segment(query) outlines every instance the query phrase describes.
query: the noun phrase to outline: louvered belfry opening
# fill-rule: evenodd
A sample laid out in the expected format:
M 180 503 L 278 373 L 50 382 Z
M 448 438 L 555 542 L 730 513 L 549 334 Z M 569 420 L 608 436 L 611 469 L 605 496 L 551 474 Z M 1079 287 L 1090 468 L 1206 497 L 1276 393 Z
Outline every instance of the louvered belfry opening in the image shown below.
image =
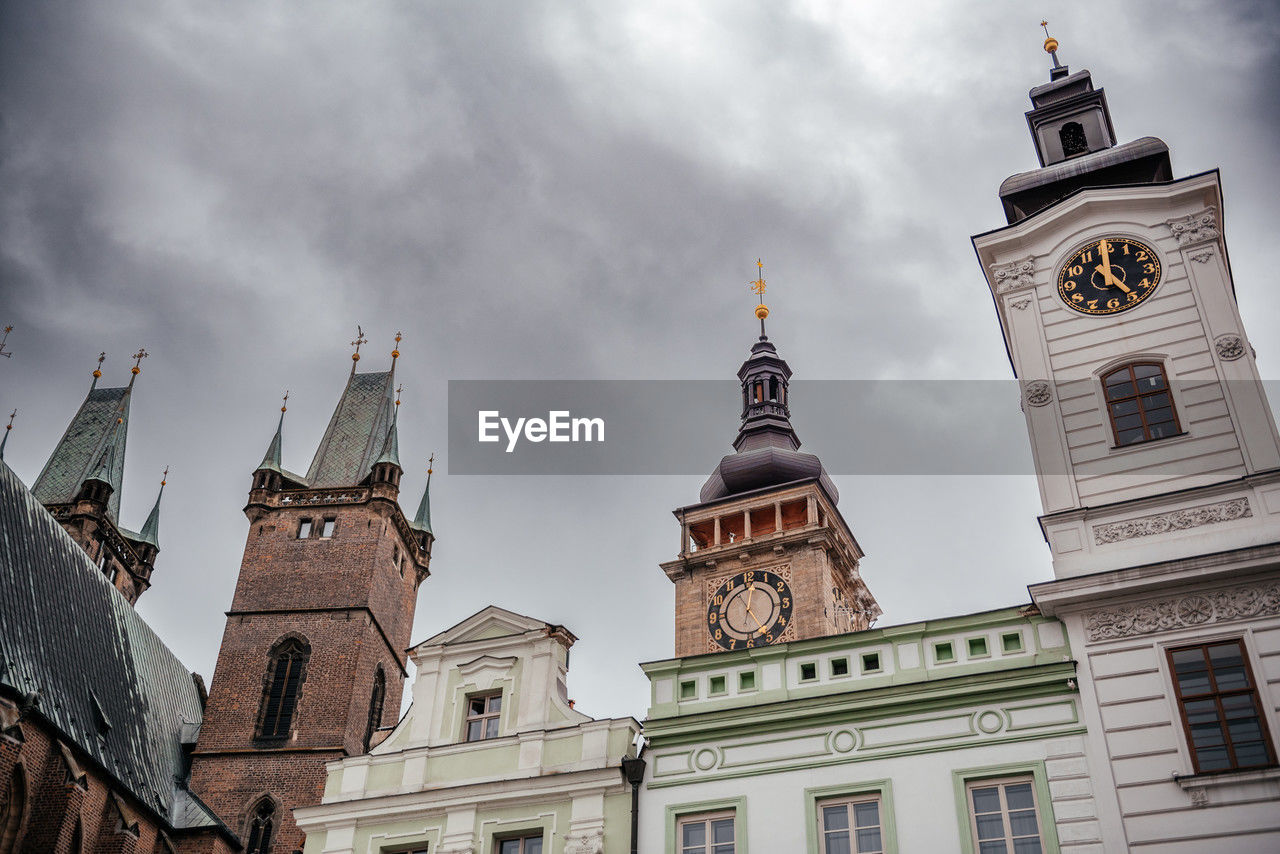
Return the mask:
M 259 738 L 265 740 L 279 740 L 288 738 L 310 653 L 310 646 L 298 638 L 288 638 L 273 649 L 269 676 L 263 701 Z

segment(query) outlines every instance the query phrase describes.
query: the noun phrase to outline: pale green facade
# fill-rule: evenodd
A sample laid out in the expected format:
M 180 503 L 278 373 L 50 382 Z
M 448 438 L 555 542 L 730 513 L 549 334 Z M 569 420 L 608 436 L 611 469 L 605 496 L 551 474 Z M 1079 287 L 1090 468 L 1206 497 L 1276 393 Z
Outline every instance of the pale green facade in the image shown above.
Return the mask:
M 595 720 L 573 709 L 565 695 L 568 649 L 575 639 L 567 630 L 491 606 L 411 651 L 417 669 L 411 709 L 390 734 L 368 754 L 330 764 L 322 805 L 296 810 L 297 821 L 306 833 L 306 854 L 370 854 L 426 850 L 436 854 L 490 854 L 506 839 L 540 837 L 544 854 L 623 854 L 630 850 L 632 790 L 622 775 L 621 760 L 634 756 L 639 726 L 632 718 Z M 500 698 L 494 731 L 468 741 L 476 699 Z

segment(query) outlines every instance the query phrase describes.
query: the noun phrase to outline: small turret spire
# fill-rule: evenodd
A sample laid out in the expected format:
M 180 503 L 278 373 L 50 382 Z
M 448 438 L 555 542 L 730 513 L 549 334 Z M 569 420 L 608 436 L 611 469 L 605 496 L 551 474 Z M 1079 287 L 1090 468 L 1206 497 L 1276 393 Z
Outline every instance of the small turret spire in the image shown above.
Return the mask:
M 167 483 L 167 476 L 169 469 L 166 465 L 162 478 L 156 500 L 140 532 L 140 540 L 158 549 L 158 529 L 160 505 L 164 489 Z
M 433 535 L 431 524 L 430 503 L 430 485 L 434 461 L 434 452 L 429 458 L 429 463 L 427 472 L 428 476 L 424 492 L 412 524 L 413 529 Z
M 287 410 L 287 401 L 290 394 L 287 389 L 283 397 L 277 429 L 257 470 L 266 469 L 280 473 L 282 472 L 282 462 L 281 458 L 282 446 L 282 430 L 284 414 Z
M 4 454 L 4 450 L 9 434 L 13 427 L 14 420 L 18 410 L 15 408 L 11 414 L 7 425 L 6 426 L 4 436 L 0 440 L 0 460 L 3 460 Z
M 387 432 L 380 455 L 374 463 L 375 466 L 382 463 L 389 463 L 401 468 L 399 456 L 397 423 L 400 403 L 400 396 L 404 385 L 400 385 L 395 391 L 396 395 L 392 420 Z

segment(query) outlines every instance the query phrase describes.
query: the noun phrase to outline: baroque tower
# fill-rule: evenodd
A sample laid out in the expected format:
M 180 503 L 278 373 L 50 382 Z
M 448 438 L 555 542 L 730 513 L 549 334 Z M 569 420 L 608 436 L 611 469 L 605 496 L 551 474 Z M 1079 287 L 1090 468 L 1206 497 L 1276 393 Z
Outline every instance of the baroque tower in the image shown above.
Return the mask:
M 742 390 L 741 427 L 733 443 L 734 453 L 724 457 L 701 488 L 699 502 L 673 511 L 681 526 L 680 556 L 661 567 L 676 586 L 675 653 L 676 657 L 756 647 L 865 629 L 882 612 L 858 571 L 863 553 L 837 506 L 839 494 L 817 456 L 799 452 L 800 441 L 790 422 L 789 381 L 793 372 L 764 332 L 768 309 L 762 302 L 756 309 L 762 332 L 737 374 Z M 755 282 L 757 293 L 764 294 L 764 279 Z
M 1052 556 L 1055 580 L 1030 588 L 1037 607 L 1066 624 L 1077 665 L 1096 789 L 1121 794 L 1099 798 L 1100 841 L 1104 850 L 1198 850 L 1211 843 L 1224 850 L 1276 850 L 1280 832 L 1252 806 L 1275 798 L 1279 694 L 1273 664 L 1280 652 L 1280 440 L 1237 305 L 1223 228 L 1224 199 L 1218 170 L 1174 180 L 1167 145 L 1151 136 L 1117 146 L 1106 101 L 1086 70 L 1072 74 L 1057 61 L 1057 41 L 1049 37 L 1044 46 L 1054 59 L 1049 82 L 1031 89 L 1027 118 L 1042 167 L 1007 178 L 999 189 L 1009 225 L 973 238 L 1022 391 L 1022 400 L 1043 506 L 1039 521 Z
M 326 762 L 366 752 L 376 731 L 397 721 L 418 587 L 428 574 L 432 542 L 426 493 L 413 520 L 397 504 L 401 476 L 394 388 L 395 350 L 390 371 L 360 373 L 358 344 L 348 381 L 306 476 L 282 467 L 282 434 L 285 406 L 267 452 L 254 473 L 246 511 L 250 530 L 193 760 L 191 788 L 242 838 L 249 854 L 288 853 L 302 847 L 302 837 L 293 820 L 292 808 L 321 802 Z
M 40 501 L 132 605 L 151 585 L 151 577 L 159 550 L 158 535 L 160 494 L 140 532 L 132 532 L 118 523 L 128 427 L 133 388 L 146 350 L 138 351 L 128 384 L 122 387 L 98 388 L 104 354 L 100 355 L 89 392 L 32 487 L 32 494 Z

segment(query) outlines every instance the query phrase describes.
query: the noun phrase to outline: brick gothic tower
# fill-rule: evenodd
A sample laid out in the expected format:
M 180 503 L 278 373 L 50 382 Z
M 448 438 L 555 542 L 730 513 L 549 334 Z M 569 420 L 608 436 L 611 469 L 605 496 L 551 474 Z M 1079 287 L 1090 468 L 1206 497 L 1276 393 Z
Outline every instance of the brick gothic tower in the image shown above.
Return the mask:
M 132 605 L 151 585 L 151 577 L 158 552 L 159 496 L 140 533 L 125 529 L 118 520 L 133 383 L 140 372 L 140 360 L 148 355 L 144 350 L 137 353 L 128 384 L 122 387 L 98 388 L 104 354 L 100 357 L 91 388 L 32 488 L 32 492 Z
M 396 350 L 390 372 L 357 373 L 354 367 L 306 477 L 282 468 L 280 426 L 254 476 L 245 512 L 251 525 L 193 762 L 190 787 L 244 840 L 248 854 L 288 854 L 302 847 L 303 839 L 292 818 L 292 808 L 321 801 L 326 762 L 365 752 L 374 731 L 397 720 L 418 585 L 427 577 L 432 542 L 426 494 L 414 520 L 407 519 L 397 501 L 401 474 L 392 390 Z
M 675 655 L 682 656 L 750 648 L 865 629 L 882 611 L 858 571 L 863 553 L 837 507 L 838 493 L 817 456 L 799 452 L 800 442 L 790 422 L 788 391 L 791 371 L 763 330 L 768 307 L 757 306 L 762 332 L 737 374 L 742 386 L 742 424 L 733 446 L 736 452 L 724 457 L 701 489 L 699 503 L 675 510 L 682 531 L 680 557 L 661 566 L 676 587 Z

